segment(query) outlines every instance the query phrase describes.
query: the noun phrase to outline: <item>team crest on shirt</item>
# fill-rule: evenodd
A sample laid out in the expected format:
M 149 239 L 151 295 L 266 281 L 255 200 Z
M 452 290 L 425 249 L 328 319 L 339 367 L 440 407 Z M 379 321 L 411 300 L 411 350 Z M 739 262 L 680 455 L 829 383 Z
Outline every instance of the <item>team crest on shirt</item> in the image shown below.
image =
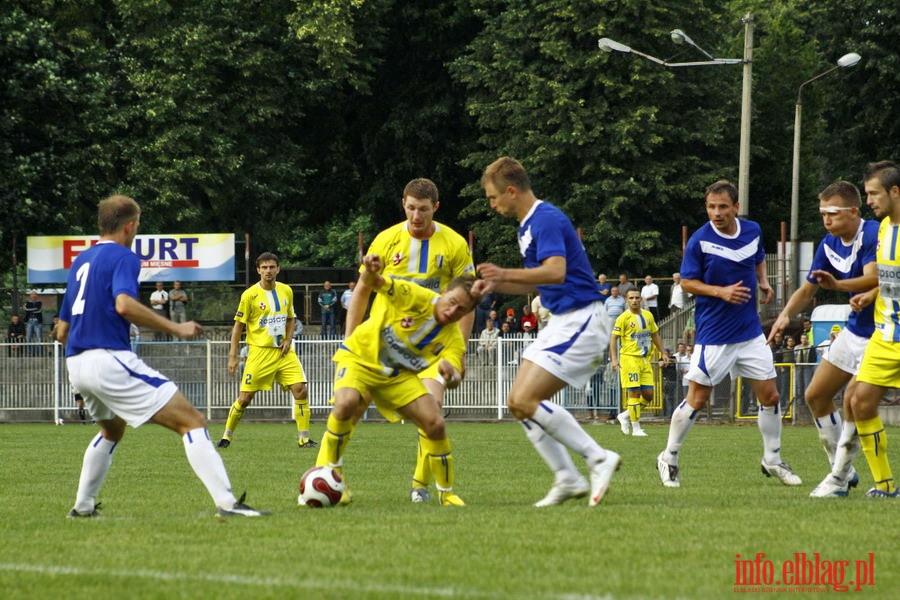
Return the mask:
M 267 309 L 267 304 L 264 302 L 260 302 L 258 305 L 259 309 L 262 311 L 266 311 Z
M 414 319 L 411 317 L 404 317 L 401 321 L 400 323 L 402 328 L 407 329 L 414 325 Z
M 401 262 L 403 258 L 402 253 L 398 252 L 392 256 L 392 262 L 394 266 L 396 266 Z

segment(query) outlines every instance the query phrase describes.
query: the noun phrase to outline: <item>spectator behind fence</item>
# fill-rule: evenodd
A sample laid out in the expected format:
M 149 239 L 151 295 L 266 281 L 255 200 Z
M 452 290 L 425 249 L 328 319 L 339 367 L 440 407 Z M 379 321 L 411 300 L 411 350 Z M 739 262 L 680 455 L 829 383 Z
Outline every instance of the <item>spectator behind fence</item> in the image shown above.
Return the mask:
M 188 296 L 182 288 L 182 283 L 176 280 L 173 284 L 173 288 L 169 293 L 169 301 L 171 320 L 177 323 L 183 323 L 187 321 L 186 314 L 186 303 L 189 301 Z
M 611 293 L 612 284 L 607 280 L 607 276 L 602 273 L 598 275 L 598 288 L 600 292 L 602 301 L 605 302 L 610 297 Z
M 7 336 L 7 342 L 13 345 L 7 348 L 8 356 L 12 356 L 21 354 L 22 348 L 21 344 L 25 342 L 26 331 L 25 324 L 21 322 L 18 314 L 14 314 L 8 327 Z
M 349 310 L 350 304 L 354 290 L 356 286 L 356 280 L 352 280 L 348 282 L 348 289 L 343 292 L 340 297 L 341 315 L 340 321 L 341 321 L 340 325 L 343 326 L 346 322 L 346 317 Z
M 625 298 L 621 295 L 617 286 L 612 286 L 610 297 L 606 300 L 605 305 L 606 310 L 611 322 L 614 323 L 618 316 L 624 312 L 626 305 Z
M 519 318 L 520 328 L 523 332 L 527 323 L 530 326 L 532 331 L 536 331 L 538 327 L 538 318 L 532 311 L 530 303 L 523 306 L 523 315 Z
M 683 309 L 686 301 L 690 294 L 685 293 L 681 285 L 681 280 L 680 273 L 673 273 L 673 284 L 671 288 L 670 299 L 668 305 L 670 314 L 674 314 Z
M 323 290 L 319 293 L 318 300 L 321 310 L 321 338 L 326 339 L 336 337 L 336 329 L 335 310 L 338 303 L 338 298 L 336 293 L 333 289 L 330 281 L 325 281 L 323 285 Z
M 169 294 L 164 290 L 164 286 L 163 282 L 159 281 L 155 283 L 155 290 L 150 297 L 150 304 L 152 309 L 160 316 L 169 320 Z M 167 341 L 171 340 L 171 336 L 160 329 L 156 329 L 154 335 L 154 341 Z
M 32 290 L 29 296 L 29 301 L 25 302 L 24 308 L 25 312 L 26 338 L 26 342 L 30 344 L 37 344 L 43 341 L 42 338 L 43 318 L 42 311 L 42 303 L 38 298 L 36 291 Z M 31 349 L 31 354 L 42 354 L 42 349 L 36 346 Z
M 619 274 L 619 281 L 617 285 L 620 294 L 624 299 L 627 295 L 627 291 L 634 288 L 634 284 L 629 281 L 626 274 Z
M 508 324 L 509 328 L 512 333 L 520 333 L 520 328 L 518 318 L 517 318 L 515 309 L 509 308 L 506 312 L 506 317 L 504 323 Z
M 486 359 L 487 361 L 492 362 L 496 354 L 499 334 L 499 330 L 494 326 L 494 322 L 488 319 L 479 337 L 478 354 Z
M 656 322 L 659 324 L 660 318 L 658 307 L 658 302 L 659 290 L 658 286 L 654 281 L 652 276 L 646 275 L 644 279 L 645 284 L 640 291 L 642 303 L 653 315 Z

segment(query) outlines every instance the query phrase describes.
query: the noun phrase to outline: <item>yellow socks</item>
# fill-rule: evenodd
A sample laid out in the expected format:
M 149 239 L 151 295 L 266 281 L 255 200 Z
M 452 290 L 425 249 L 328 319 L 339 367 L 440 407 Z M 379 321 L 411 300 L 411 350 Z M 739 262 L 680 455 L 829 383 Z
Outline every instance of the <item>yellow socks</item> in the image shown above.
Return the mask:
M 226 421 L 225 428 L 224 438 L 230 439 L 241 420 L 245 411 L 245 407 L 241 406 L 239 402 L 235 401 L 230 410 Z
M 298 443 L 301 445 L 309 441 L 309 427 L 311 415 L 307 399 L 297 400 L 295 398 L 293 408 L 293 416 L 297 426 L 298 434 Z
M 322 438 L 320 447 L 316 462 L 316 466 L 329 466 L 336 468 L 342 466 L 342 458 L 350 439 L 353 428 L 352 419 L 341 421 L 335 418 L 333 414 L 330 414 L 327 421 L 326 430 Z
M 892 493 L 895 487 L 893 478 L 887 454 L 887 437 L 880 416 L 866 421 L 858 421 L 856 425 L 860 443 L 875 481 L 875 487 L 880 490 Z
M 643 405 L 640 401 L 635 399 L 629 398 L 628 400 L 627 411 L 628 411 L 631 423 L 638 423 L 640 419 Z
M 416 464 L 415 472 L 413 476 L 412 487 L 427 489 L 432 479 L 432 470 L 428 454 L 424 448 L 427 438 L 425 432 L 418 428 L 418 438 Z

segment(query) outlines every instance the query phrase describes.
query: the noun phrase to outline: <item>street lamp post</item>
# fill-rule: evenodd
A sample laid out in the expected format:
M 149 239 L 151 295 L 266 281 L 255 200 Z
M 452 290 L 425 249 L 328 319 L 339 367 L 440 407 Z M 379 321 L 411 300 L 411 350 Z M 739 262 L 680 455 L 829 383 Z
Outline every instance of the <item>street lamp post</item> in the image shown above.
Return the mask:
M 743 64 L 742 98 L 738 178 L 739 202 L 739 215 L 747 216 L 749 208 L 749 170 L 750 148 L 750 128 L 752 75 L 753 16 L 748 12 L 742 20 L 745 26 L 744 47 L 744 59 L 728 59 L 716 58 L 700 47 L 686 34 L 680 29 L 675 29 L 669 33 L 672 41 L 677 44 L 685 43 L 695 48 L 707 57 L 707 61 L 681 62 L 670 62 L 638 51 L 628 46 L 603 37 L 597 42 L 600 49 L 606 52 L 615 51 L 634 54 L 666 67 L 682 67 L 733 64 Z
M 792 290 L 797 290 L 799 283 L 799 253 L 798 230 L 799 204 L 799 175 L 802 105 L 802 93 L 804 86 L 825 76 L 838 69 L 856 65 L 862 59 L 858 53 L 848 53 L 841 57 L 834 66 L 804 82 L 799 86 L 795 108 L 792 171 L 790 229 L 791 251 L 791 271 L 790 278 Z

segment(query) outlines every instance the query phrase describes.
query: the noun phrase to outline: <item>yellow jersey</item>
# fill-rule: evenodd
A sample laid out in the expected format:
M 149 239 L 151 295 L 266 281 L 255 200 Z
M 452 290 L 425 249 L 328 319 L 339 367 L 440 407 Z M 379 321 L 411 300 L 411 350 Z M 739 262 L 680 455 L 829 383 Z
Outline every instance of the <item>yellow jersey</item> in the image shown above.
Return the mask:
M 368 254 L 378 254 L 385 266 L 382 274 L 398 279 L 410 281 L 435 292 L 440 292 L 453 278 L 469 273 L 474 274 L 474 267 L 468 245 L 464 238 L 450 228 L 434 221 L 435 230 L 430 238 L 423 240 L 416 239 L 409 234 L 407 221 L 403 221 L 384 230 L 377 235 L 368 249 Z M 365 267 L 361 265 L 360 272 L 364 271 Z M 376 296 L 375 305 L 380 303 Z
M 466 347 L 459 327 L 454 324 L 443 326 L 437 323 L 434 316 L 434 307 L 439 297 L 437 293 L 416 284 L 386 275 L 384 283 L 376 292 L 381 300 L 382 311 L 372 314 L 343 341 L 333 360 L 337 362 L 350 358 L 361 365 L 387 375 L 394 375 L 403 370 L 418 373 L 444 358 L 459 370 Z
M 616 318 L 616 320 L 611 332 L 620 337 L 621 347 L 621 355 L 644 357 L 649 355 L 652 345 L 652 334 L 658 332 L 658 327 L 651 312 L 647 310 L 641 310 L 640 315 L 627 310 Z
M 249 288 L 242 293 L 237 311 L 233 320 L 246 324 L 246 341 L 248 345 L 264 347 L 279 347 L 285 337 L 287 320 L 295 318 L 292 289 L 284 283 L 276 282 L 274 290 L 265 290 L 259 283 Z
M 880 334 L 882 340 L 889 342 L 900 342 L 900 294 L 900 251 L 898 241 L 900 234 L 900 226 L 892 225 L 888 216 L 880 222 L 878 238 L 877 260 L 879 291 L 875 302 L 874 315 L 876 336 Z

